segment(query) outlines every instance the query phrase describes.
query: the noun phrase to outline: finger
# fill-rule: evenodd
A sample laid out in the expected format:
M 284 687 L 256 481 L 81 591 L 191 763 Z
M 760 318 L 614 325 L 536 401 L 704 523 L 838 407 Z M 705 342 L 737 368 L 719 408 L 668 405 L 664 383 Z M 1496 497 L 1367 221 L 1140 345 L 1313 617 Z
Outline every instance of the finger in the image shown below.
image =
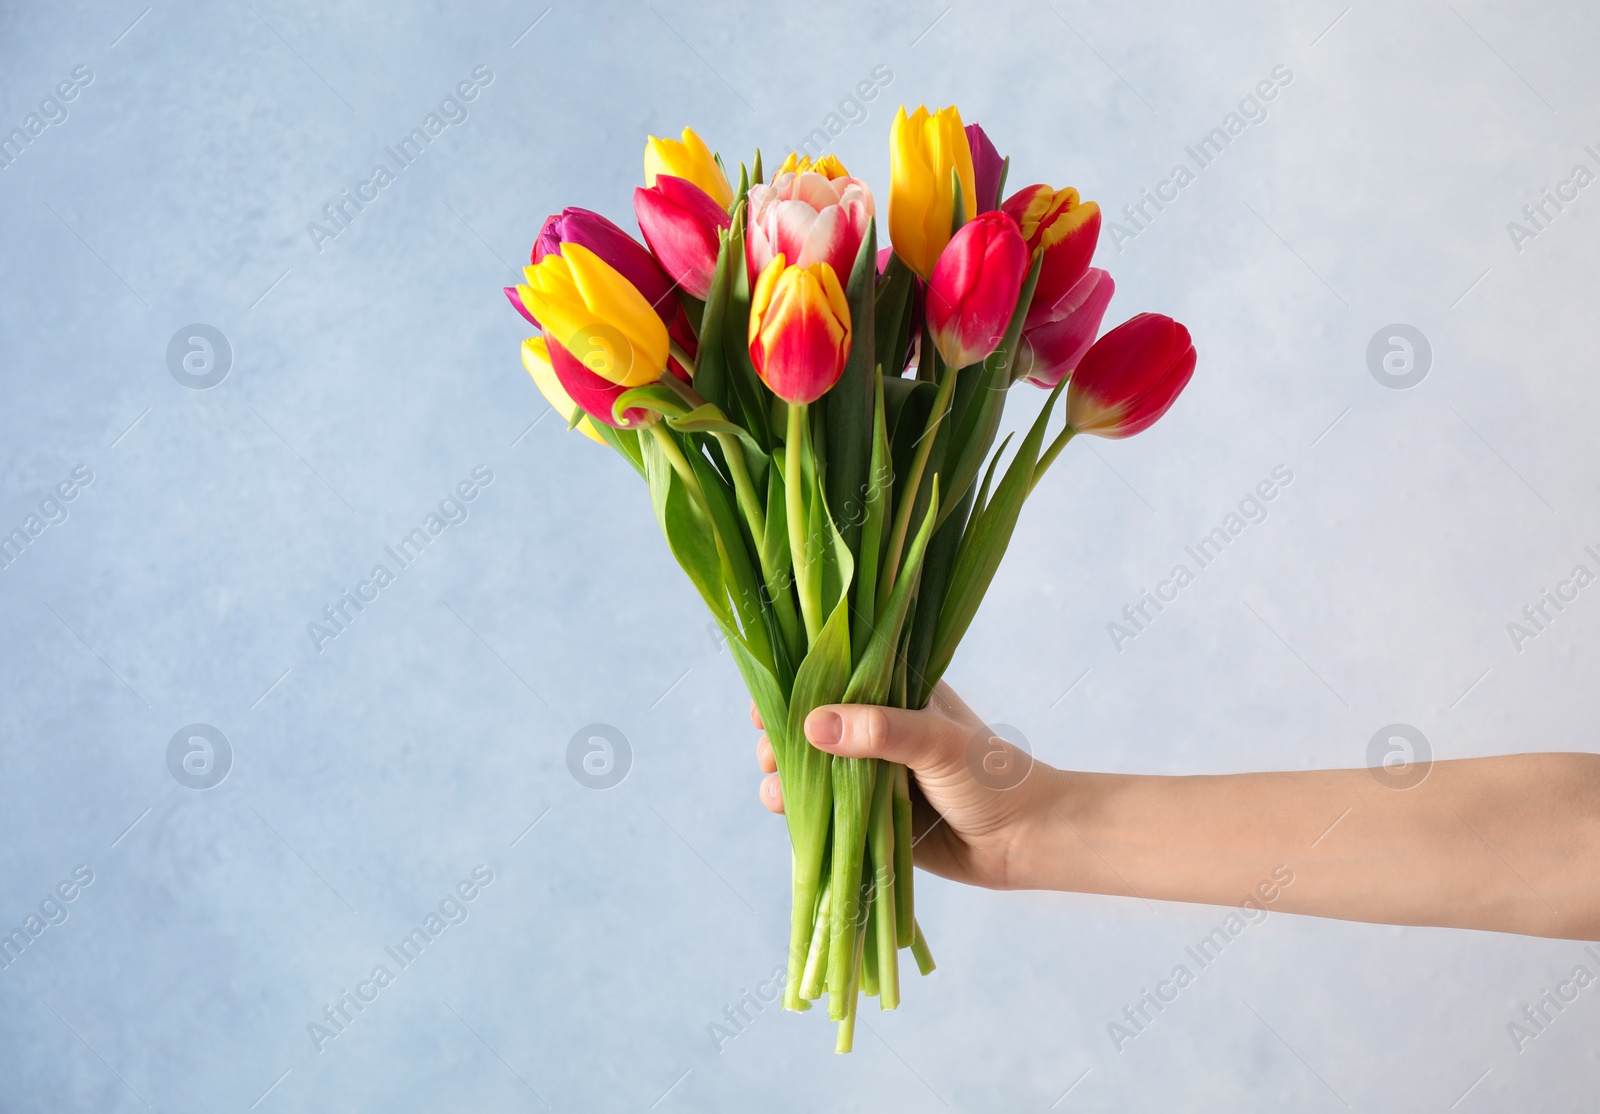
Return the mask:
M 753 700 L 750 705 L 749 712 L 750 718 L 753 725 L 757 730 L 764 730 L 764 724 Z
M 902 763 L 915 770 L 940 770 L 958 764 L 964 737 L 956 724 L 935 712 L 900 709 L 868 705 L 829 705 L 813 710 L 804 722 L 807 740 L 820 749 L 843 757 L 878 758 Z
M 776 774 L 771 774 L 764 778 L 761 783 L 759 793 L 762 804 L 770 811 L 776 814 L 782 814 L 784 810 L 780 781 Z
M 756 751 L 758 763 L 762 771 L 767 774 L 774 774 L 777 768 L 774 751 L 768 737 L 764 734 L 758 739 Z

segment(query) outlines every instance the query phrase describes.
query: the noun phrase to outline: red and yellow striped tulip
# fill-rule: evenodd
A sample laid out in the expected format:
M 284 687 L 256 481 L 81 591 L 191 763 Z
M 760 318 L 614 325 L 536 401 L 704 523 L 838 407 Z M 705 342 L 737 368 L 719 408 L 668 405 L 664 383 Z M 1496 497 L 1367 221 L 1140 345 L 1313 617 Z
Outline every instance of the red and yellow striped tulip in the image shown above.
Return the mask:
M 752 296 L 749 324 L 749 345 L 752 361 L 763 382 L 785 402 L 804 405 L 824 395 L 841 377 L 851 346 L 851 324 L 848 305 L 838 278 L 829 264 L 818 262 L 806 266 L 788 265 L 783 254 L 774 256 L 761 273 Z
M 639 290 L 614 268 L 581 244 L 566 242 L 557 253 L 545 255 L 536 266 L 525 268 L 527 283 L 516 288 L 529 313 L 540 322 L 547 338 L 575 357 L 596 376 L 622 387 L 640 386 L 656 381 L 667 367 L 669 351 L 668 328 Z
M 953 105 L 931 114 L 921 105 L 909 118 L 902 106 L 891 126 L 889 222 L 890 236 L 896 253 L 921 277 L 928 278 L 952 233 L 955 200 L 952 173 L 960 181 L 964 219 L 969 220 L 977 214 L 977 194 L 971 149 L 957 109 Z
M 542 395 L 559 416 L 570 425 L 574 413 L 579 407 L 563 386 L 553 368 L 545 339 L 541 336 L 528 338 L 522 344 L 522 361 Z M 575 428 L 592 440 L 601 444 L 605 443 L 594 427 L 593 419 L 586 414 L 580 419 Z
M 1016 220 L 1031 252 L 1042 250 L 1044 255 L 1040 276 L 1025 323 L 1025 329 L 1063 317 L 1062 303 L 1088 270 L 1096 245 L 1101 224 L 1101 212 L 1096 202 L 1080 200 L 1077 190 L 1069 187 L 1056 190 L 1047 185 L 1033 185 L 1020 190 L 1005 201 L 1003 209 Z
M 662 174 L 687 180 L 701 189 L 726 211 L 733 203 L 733 191 L 723 170 L 701 138 L 692 129 L 684 128 L 680 141 L 649 136 L 644 156 L 645 187 L 653 187 Z
M 635 188 L 634 209 L 644 238 L 665 272 L 693 297 L 703 300 L 709 296 L 720 247 L 719 232 L 730 227 L 731 217 L 705 191 L 683 178 L 661 173 L 651 188 Z
M 933 343 L 948 367 L 961 368 L 980 362 L 997 349 L 1016 307 L 1020 291 L 1030 266 L 1028 248 L 1014 220 L 1003 212 L 986 212 L 965 223 L 941 253 L 927 284 L 926 317 Z
M 1135 317 L 1102 336 L 1080 360 L 1067 389 L 1066 420 L 1076 431 L 1108 438 L 1124 438 L 1148 428 L 1168 410 L 1192 376 L 1197 356 L 1186 328 L 1167 316 L 1147 313 Z

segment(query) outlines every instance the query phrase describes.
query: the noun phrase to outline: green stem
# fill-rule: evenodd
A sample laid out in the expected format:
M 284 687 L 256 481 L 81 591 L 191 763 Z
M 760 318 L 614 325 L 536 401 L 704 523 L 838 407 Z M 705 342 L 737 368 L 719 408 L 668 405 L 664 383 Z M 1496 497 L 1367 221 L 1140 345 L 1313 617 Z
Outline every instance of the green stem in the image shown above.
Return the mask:
M 664 453 L 695 501 L 698 507 L 710 521 L 711 517 L 704 493 L 691 466 L 674 438 L 670 434 L 662 421 L 657 420 L 648 427 Z
M 1048 468 L 1065 447 L 1078 432 L 1073 426 L 1067 424 L 1051 443 L 1036 463 L 1029 489 L 1030 493 Z
M 690 373 L 692 378 L 696 365 L 696 361 L 688 355 L 686 351 L 676 341 L 669 338 L 669 356 L 677 361 L 684 370 Z M 676 375 L 663 368 L 663 379 L 676 379 Z
M 831 903 L 831 887 L 824 885 L 816 912 L 814 928 L 800 986 L 800 998 L 807 1000 L 819 998 L 823 994 L 829 943 L 831 938 L 829 922 Z
M 911 947 L 913 956 L 922 975 L 926 976 L 930 974 L 936 969 L 936 965 L 926 942 L 919 924 L 914 924 L 914 938 Z
M 874 957 L 881 1010 L 897 1009 L 899 1002 L 895 864 L 895 830 L 893 812 L 895 766 L 880 761 L 875 782 L 868 836 L 873 872 L 871 927 L 873 936 L 866 944 L 869 956 Z
M 735 435 L 718 432 L 717 438 L 729 467 L 739 505 L 755 539 L 763 580 L 773 604 L 780 630 L 792 655 L 799 656 L 799 621 L 786 580 L 787 569 L 771 567 L 770 557 L 762 544 L 766 534 L 766 513 L 764 503 L 757 495 L 750 476 L 742 445 Z
M 816 641 L 822 625 L 820 593 L 814 592 L 813 575 L 804 508 L 803 439 L 806 421 L 806 405 L 790 403 L 788 407 L 787 437 L 785 447 L 785 490 L 788 534 L 794 572 L 808 644 Z
M 894 524 L 884 563 L 881 570 L 877 595 L 878 600 L 886 600 L 892 590 L 899 568 L 901 554 L 908 532 L 923 474 L 932 449 L 938 428 L 948 407 L 957 376 L 957 369 L 944 367 L 938 362 L 939 383 L 935 399 L 903 487 L 897 498 Z

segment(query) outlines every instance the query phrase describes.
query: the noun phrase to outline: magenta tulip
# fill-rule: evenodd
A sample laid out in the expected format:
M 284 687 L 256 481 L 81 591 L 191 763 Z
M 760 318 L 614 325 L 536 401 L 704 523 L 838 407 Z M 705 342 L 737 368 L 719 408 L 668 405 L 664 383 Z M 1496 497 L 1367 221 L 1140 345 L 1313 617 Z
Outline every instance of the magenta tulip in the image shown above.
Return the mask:
M 979 214 L 1000 209 L 999 193 L 1006 161 L 998 152 L 980 125 L 973 123 L 964 128 L 968 140 L 973 165 L 977 210 Z
M 587 248 L 631 283 L 654 309 L 664 322 L 671 322 L 679 306 L 677 287 L 648 249 L 604 216 L 583 208 L 569 207 L 545 220 L 532 252 L 531 261 L 536 267 L 545 256 L 558 253 L 561 244 L 571 242 Z
M 720 247 L 719 232 L 730 227 L 731 221 L 728 212 L 700 188 L 687 180 L 669 175 L 659 175 L 651 188 L 636 188 L 634 195 L 635 213 L 647 244 L 669 276 L 693 297 L 704 300 L 710 292 Z
M 1104 315 L 1114 291 L 1114 282 L 1107 271 L 1092 267 L 1057 307 L 1061 315 L 1058 319 L 1024 331 L 1016 375 L 1047 389 L 1055 387 L 1066 375 L 1070 374 L 1095 340 Z
M 1192 376 L 1197 356 L 1186 328 L 1167 316 L 1147 313 L 1135 317 L 1102 336 L 1080 360 L 1067 389 L 1066 420 L 1076 431 L 1108 438 L 1124 438 L 1148 428 L 1168 410 Z
M 1027 246 L 1014 220 L 1003 212 L 980 213 L 955 233 L 938 258 L 928 282 L 926 318 L 935 347 L 949 367 L 962 368 L 982 361 L 998 348 L 1014 310 L 1031 262 Z

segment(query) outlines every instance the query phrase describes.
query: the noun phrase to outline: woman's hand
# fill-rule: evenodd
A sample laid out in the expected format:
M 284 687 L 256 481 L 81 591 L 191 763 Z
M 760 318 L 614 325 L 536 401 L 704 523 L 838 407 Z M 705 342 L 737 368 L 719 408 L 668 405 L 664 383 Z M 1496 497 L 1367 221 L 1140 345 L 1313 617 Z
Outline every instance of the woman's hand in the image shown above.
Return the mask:
M 906 765 L 912 772 L 914 859 L 917 866 L 959 882 L 998 890 L 1037 886 L 1029 871 L 1038 849 L 1046 844 L 1042 828 L 1063 822 L 1052 814 L 1052 804 L 1061 794 L 1064 775 L 990 732 L 985 724 L 947 685 L 939 684 L 925 710 L 915 711 L 866 705 L 829 705 L 814 710 L 805 721 L 806 738 L 818 749 L 841 757 L 878 758 Z M 757 757 L 765 776 L 758 791 L 763 804 L 777 814 L 784 810 L 772 744 L 764 733 L 758 741 Z M 753 704 L 750 717 L 757 728 L 763 727 Z

